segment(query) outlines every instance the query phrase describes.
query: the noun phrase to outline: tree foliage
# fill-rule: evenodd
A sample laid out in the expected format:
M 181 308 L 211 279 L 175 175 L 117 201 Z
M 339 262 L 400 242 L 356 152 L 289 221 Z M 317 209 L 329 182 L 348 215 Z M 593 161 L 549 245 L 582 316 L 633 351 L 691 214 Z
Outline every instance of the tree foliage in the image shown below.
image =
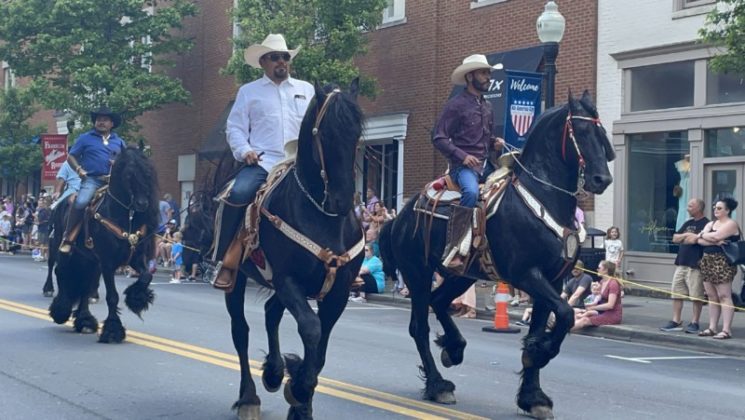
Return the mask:
M 343 86 L 361 74 L 353 61 L 355 57 L 366 53 L 366 38 L 364 33 L 373 30 L 381 23 L 383 10 L 388 0 L 239 0 L 233 16 L 241 29 L 241 34 L 234 39 L 235 52 L 228 65 L 226 72 L 235 76 L 242 83 L 258 78 L 263 72 L 244 64 L 243 51 L 249 45 L 260 42 L 270 33 L 283 33 L 291 50 L 301 45 L 302 49 L 293 61 L 293 77 L 322 84 L 335 82 Z M 361 75 L 361 88 L 364 95 L 375 96 L 375 79 Z
M 738 74 L 745 74 L 745 0 L 719 0 L 717 7 L 707 15 L 706 26 L 698 31 L 702 40 L 717 46 L 725 47 L 726 51 L 712 58 L 711 63 L 712 68 L 720 72 L 730 72 Z
M 45 130 L 44 126 L 31 127 L 28 121 L 35 112 L 33 93 L 27 89 L 12 88 L 5 91 L 0 90 L 0 176 L 15 183 L 40 169 L 42 162 L 41 147 L 33 140 Z
M 29 77 L 40 102 L 47 108 L 71 112 L 76 119 L 84 123 L 88 123 L 88 112 L 104 104 L 125 116 L 125 124 L 117 130 L 124 135 L 134 135 L 139 128 L 134 119 L 138 116 L 172 102 L 188 103 L 189 95 L 179 80 L 171 77 L 155 68 L 172 64 L 167 58 L 186 52 L 191 46 L 191 41 L 176 35 L 185 17 L 196 15 L 196 7 L 188 0 L 11 0 L 0 2 L 0 55 L 19 77 Z

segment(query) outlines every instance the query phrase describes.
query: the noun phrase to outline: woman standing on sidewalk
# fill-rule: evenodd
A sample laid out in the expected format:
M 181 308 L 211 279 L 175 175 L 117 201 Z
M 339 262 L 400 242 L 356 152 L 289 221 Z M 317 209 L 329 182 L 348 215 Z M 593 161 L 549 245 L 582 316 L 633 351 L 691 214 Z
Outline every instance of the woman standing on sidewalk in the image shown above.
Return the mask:
M 731 327 L 734 314 L 734 308 L 731 296 L 733 279 L 737 272 L 737 267 L 728 264 L 723 253 L 721 246 L 725 241 L 738 241 L 740 237 L 740 229 L 737 223 L 730 218 L 731 212 L 737 208 L 738 202 L 732 198 L 728 197 L 716 202 L 714 206 L 714 220 L 708 223 L 699 235 L 698 244 L 703 246 L 703 256 L 700 262 L 700 268 L 704 287 L 710 303 L 709 307 L 709 327 L 699 333 L 699 336 L 710 336 L 716 339 L 731 339 Z M 722 331 L 717 333 L 717 328 L 720 316 L 722 314 L 723 322 Z
M 621 324 L 622 320 L 622 287 L 618 280 L 613 277 L 615 275 L 616 265 L 612 262 L 603 260 L 599 264 L 598 269 L 598 273 L 601 277 L 600 283 L 601 291 L 601 298 L 599 303 L 595 304 L 587 304 L 584 310 L 579 310 L 576 315 L 575 320 L 575 324 L 571 331 L 577 331 L 586 327 L 591 326 L 610 325 Z

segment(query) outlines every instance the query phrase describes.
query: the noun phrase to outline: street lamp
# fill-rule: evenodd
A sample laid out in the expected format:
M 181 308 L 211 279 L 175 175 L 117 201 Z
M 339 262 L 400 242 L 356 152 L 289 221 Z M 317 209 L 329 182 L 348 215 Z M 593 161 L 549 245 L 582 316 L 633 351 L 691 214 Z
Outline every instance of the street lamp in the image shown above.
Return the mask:
M 556 71 L 556 60 L 559 50 L 559 43 L 563 36 L 565 29 L 565 18 L 559 13 L 557 4 L 551 0 L 546 3 L 544 11 L 538 18 L 536 22 L 536 26 L 538 37 L 544 45 L 544 66 L 547 79 L 546 86 L 546 91 L 545 108 L 548 109 L 554 106 L 554 86 Z

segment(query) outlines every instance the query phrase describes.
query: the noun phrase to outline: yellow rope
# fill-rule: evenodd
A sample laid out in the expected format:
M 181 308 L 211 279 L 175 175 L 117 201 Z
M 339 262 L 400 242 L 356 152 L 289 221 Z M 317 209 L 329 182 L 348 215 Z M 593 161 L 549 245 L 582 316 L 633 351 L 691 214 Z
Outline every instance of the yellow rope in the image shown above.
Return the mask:
M 673 292 L 670 290 L 666 290 L 638 283 L 618 277 L 612 276 L 607 277 L 617 280 L 623 288 L 625 283 L 627 283 L 636 287 L 647 289 L 669 295 L 674 298 L 685 299 L 691 300 L 718 306 L 742 310 L 745 311 L 745 307 L 742 307 L 724 304 L 717 302 L 691 297 Z M 583 267 L 582 271 L 602 277 L 598 272 L 584 268 Z

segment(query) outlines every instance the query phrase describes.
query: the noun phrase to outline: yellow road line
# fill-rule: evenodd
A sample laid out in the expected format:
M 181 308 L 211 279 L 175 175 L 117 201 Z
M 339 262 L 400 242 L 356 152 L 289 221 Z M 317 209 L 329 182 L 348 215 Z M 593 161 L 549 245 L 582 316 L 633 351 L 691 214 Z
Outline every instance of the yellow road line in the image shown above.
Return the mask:
M 368 388 L 326 378 L 319 377 L 319 385 L 316 389 L 318 392 L 399 414 L 415 418 L 430 419 L 440 419 L 449 418 L 458 419 L 481 420 L 486 418 L 458 411 L 437 405 L 410 399 Z M 234 370 L 240 371 L 237 356 L 182 342 L 131 330 L 127 330 L 127 341 L 146 347 Z M 50 320 L 48 313 L 43 309 L 6 300 L 0 298 L 0 308 L 38 319 Z M 261 376 L 261 363 L 254 360 L 249 360 L 252 375 Z M 408 407 L 431 412 L 447 417 L 441 417 L 425 412 L 415 410 Z

